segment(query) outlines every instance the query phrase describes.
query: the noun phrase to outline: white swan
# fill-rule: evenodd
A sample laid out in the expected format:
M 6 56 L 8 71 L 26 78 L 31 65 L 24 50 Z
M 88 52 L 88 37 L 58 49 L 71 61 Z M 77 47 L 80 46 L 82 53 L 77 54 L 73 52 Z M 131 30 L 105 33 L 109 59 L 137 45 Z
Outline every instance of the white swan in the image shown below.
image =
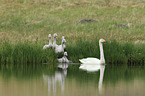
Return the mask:
M 43 48 L 44 51 L 46 48 L 51 48 L 52 46 L 51 38 L 51 34 L 48 35 L 49 39 L 49 44 L 48 45 L 44 45 Z
M 66 45 L 64 43 L 63 48 L 66 49 Z M 63 35 L 62 37 L 62 40 L 65 39 Z
M 56 40 L 57 34 L 55 32 L 54 37 L 54 39 L 52 47 L 54 48 L 59 45 L 56 44 Z
M 100 61 L 98 58 L 94 58 L 88 57 L 90 58 L 79 59 L 80 62 L 86 64 L 105 64 L 104 54 L 103 50 L 103 46 L 102 43 L 107 41 L 103 40 L 105 39 L 101 39 L 99 40 L 100 52 Z
M 68 56 L 67 52 L 64 52 L 64 56 L 63 57 L 58 59 L 58 62 L 63 63 L 71 63 L 73 61 L 68 60 L 66 56 Z
M 59 45 L 55 47 L 55 51 L 56 53 L 60 53 L 64 52 L 64 47 L 63 47 L 65 42 L 67 41 L 64 39 L 62 39 L 61 45 Z

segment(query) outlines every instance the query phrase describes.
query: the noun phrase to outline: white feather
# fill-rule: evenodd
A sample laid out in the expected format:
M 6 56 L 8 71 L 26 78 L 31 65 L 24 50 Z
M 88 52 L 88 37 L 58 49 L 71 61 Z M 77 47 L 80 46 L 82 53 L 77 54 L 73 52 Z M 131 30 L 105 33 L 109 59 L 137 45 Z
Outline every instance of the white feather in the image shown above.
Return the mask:
M 100 59 L 96 58 L 91 58 L 91 57 L 80 59 L 78 60 L 82 63 L 89 64 L 105 64 L 104 54 L 103 50 L 103 46 L 102 43 L 107 41 L 103 40 L 105 39 L 101 39 L 99 40 L 100 52 Z
M 67 41 L 64 39 L 63 38 L 61 45 L 59 45 L 55 47 L 55 51 L 56 53 L 60 53 L 64 52 L 64 47 L 63 47 L 65 42 Z
M 52 46 L 51 38 L 51 34 L 48 35 L 49 39 L 49 44 L 48 45 L 44 45 L 43 47 L 43 51 L 44 50 L 48 48 L 51 48 Z
M 59 45 L 56 44 L 56 40 L 57 34 L 55 32 L 54 37 L 54 39 L 52 47 L 55 48 L 57 48 L 55 47 Z

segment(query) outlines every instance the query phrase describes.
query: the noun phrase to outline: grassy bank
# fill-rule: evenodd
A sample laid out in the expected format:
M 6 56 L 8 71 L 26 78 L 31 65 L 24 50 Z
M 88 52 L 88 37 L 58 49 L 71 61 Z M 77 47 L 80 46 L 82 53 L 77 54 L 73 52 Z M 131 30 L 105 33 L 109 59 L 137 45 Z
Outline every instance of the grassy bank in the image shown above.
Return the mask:
M 38 36 L 39 40 L 39 41 L 43 41 L 46 42 L 48 34 L 50 33 L 52 34 L 57 33 L 58 35 L 58 40 L 60 40 L 63 35 L 67 38 L 67 43 L 75 42 L 77 39 L 82 38 L 86 38 L 90 41 L 94 40 L 95 37 L 102 38 L 106 39 L 110 41 L 115 39 L 120 42 L 131 42 L 136 43 L 140 42 L 141 43 L 145 43 L 145 30 L 144 32 L 145 24 L 145 17 L 144 19 L 145 11 L 145 6 L 144 8 L 145 3 L 144 1 L 138 0 L 120 0 L 122 1 L 114 0 L 77 0 L 79 1 L 71 0 L 35 0 L 31 1 L 25 0 L 19 0 L 15 1 L 7 0 L 10 2 L 4 1 L 0 1 L 0 8 L 1 12 L 0 17 L 1 17 L 0 22 L 0 42 L 7 40 L 11 41 L 11 43 L 14 43 L 18 41 L 22 41 L 23 42 L 28 40 L 31 41 L 35 40 Z M 79 20 L 86 19 L 88 18 L 95 19 L 99 20 L 99 22 L 96 22 L 84 24 L 76 24 Z M 132 26 L 128 27 L 122 27 L 124 28 L 117 27 L 117 25 L 122 24 L 126 24 L 128 23 L 132 23 Z M 109 3 L 108 4 L 105 2 L 109 1 Z
M 145 42 L 145 17 L 144 19 L 145 13 L 145 1 L 141 0 L 120 0 L 122 1 L 114 0 L 77 0 L 79 1 L 71 0 L 28 0 L 1 0 L 0 3 L 0 38 L 0 61 L 2 64 L 7 63 L 34 63 L 52 62 L 56 62 L 57 55 L 53 55 L 54 51 L 47 50 L 46 52 L 42 50 L 43 45 L 48 42 L 48 34 L 58 33 L 57 44 L 60 44 L 61 38 L 63 36 L 65 36 L 67 48 L 69 59 L 74 62 L 78 62 L 78 59 L 81 58 L 90 56 L 99 57 L 98 39 L 103 38 L 110 42 L 104 45 L 106 62 L 111 64 L 116 63 L 140 64 L 144 64 Z M 83 24 L 77 24 L 78 21 L 84 19 L 89 19 L 87 18 L 96 19 L 100 22 L 95 22 Z M 126 24 L 131 23 L 133 24 L 129 27 L 117 27 L 117 25 L 122 24 Z

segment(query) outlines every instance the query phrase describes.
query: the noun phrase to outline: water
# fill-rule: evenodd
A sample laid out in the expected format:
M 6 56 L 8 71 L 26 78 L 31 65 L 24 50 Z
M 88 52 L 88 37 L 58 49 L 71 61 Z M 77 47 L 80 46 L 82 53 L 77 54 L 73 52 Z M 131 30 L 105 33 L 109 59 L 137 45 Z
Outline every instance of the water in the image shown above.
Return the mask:
M 31 65 L 22 65 L 18 64 L 20 65 L 0 65 L 0 96 L 145 96 L 145 91 L 144 93 L 145 85 L 145 77 L 144 73 L 145 73 L 144 67 L 136 66 L 131 67 L 125 66 L 113 66 L 109 65 L 95 66 L 87 66 L 86 65 L 84 69 L 79 69 L 80 65 L 74 64 L 76 65 L 70 64 L 71 65 L 63 64 L 51 64 Z

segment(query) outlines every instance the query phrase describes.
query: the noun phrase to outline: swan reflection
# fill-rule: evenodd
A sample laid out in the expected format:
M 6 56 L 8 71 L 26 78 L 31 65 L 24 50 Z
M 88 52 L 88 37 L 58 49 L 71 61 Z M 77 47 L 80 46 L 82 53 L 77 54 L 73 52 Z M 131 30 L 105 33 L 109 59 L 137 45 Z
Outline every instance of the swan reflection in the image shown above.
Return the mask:
M 102 94 L 103 78 L 105 69 L 105 65 L 103 65 L 97 64 L 99 65 L 95 64 L 80 64 L 82 65 L 78 68 L 89 72 L 95 72 L 100 70 L 99 84 L 98 86 L 99 90 L 99 93 Z
M 51 90 L 51 86 L 53 86 L 53 93 L 56 93 L 56 85 L 58 82 L 61 86 L 61 91 L 64 91 L 65 77 L 67 76 L 67 72 L 68 64 L 66 63 L 59 63 L 58 66 L 58 68 L 61 68 L 63 70 L 55 71 L 55 74 L 51 76 L 44 74 L 43 75 L 43 80 L 48 82 L 48 91 L 50 94 Z

